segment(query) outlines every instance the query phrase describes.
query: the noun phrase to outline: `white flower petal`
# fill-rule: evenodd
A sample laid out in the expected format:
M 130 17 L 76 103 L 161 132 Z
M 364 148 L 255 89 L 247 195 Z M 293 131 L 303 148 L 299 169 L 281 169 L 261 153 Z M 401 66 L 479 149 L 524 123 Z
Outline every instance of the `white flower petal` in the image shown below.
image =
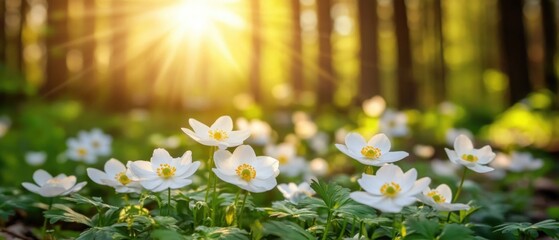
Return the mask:
M 201 163 L 200 161 L 196 161 L 187 165 L 181 165 L 179 169 L 177 170 L 176 175 L 177 177 L 182 178 L 188 178 L 192 176 L 198 169 L 199 168 Z
M 222 180 L 229 183 L 239 186 L 245 186 L 249 184 L 238 176 L 236 175 L 230 175 L 226 174 L 218 169 L 214 168 L 212 169 L 216 176 L 218 177 Z
M 358 154 L 361 152 L 362 148 L 366 146 L 366 144 L 365 140 L 360 134 L 354 133 L 352 132 L 347 135 L 345 139 L 346 146 L 349 150 L 350 151 L 356 154 Z
M 87 183 L 88 182 L 80 182 L 75 185 L 70 189 L 63 193 L 63 195 L 69 194 L 80 191 Z
M 403 172 L 400 167 L 391 164 L 387 164 L 378 169 L 376 176 L 377 176 L 381 179 L 387 180 L 388 181 L 392 181 L 392 179 L 396 179 L 401 176 L 403 176 Z
M 377 203 L 381 201 L 383 197 L 375 196 L 366 192 L 360 191 L 356 191 L 358 192 L 354 192 L 350 193 L 350 198 L 351 198 L 355 201 L 368 206 L 375 207 Z
M 170 186 L 171 189 L 176 189 L 184 187 L 191 184 L 192 182 L 192 180 L 185 178 L 175 178 L 171 180 L 173 181 L 172 182 Z
M 390 141 L 386 135 L 382 133 L 374 135 L 367 143 L 368 146 L 372 146 L 377 148 L 382 152 L 380 153 L 384 154 L 390 151 L 391 147 L 391 145 Z
M 400 185 L 402 193 L 403 192 L 408 192 L 414 185 L 417 178 L 417 173 L 416 169 L 409 169 L 403 176 L 403 177 L 396 179 L 396 183 L 397 181 Z
M 190 126 L 191 126 L 194 131 L 195 132 L 193 132 L 189 130 L 193 135 L 204 136 L 207 134 L 208 134 L 209 130 L 210 130 L 208 126 L 196 120 L 197 119 L 190 118 L 189 121 Z M 186 133 L 185 128 L 183 128 L 183 131 Z M 187 134 L 190 135 L 188 132 Z
M 267 179 L 260 179 L 256 178 L 251 180 L 249 184 L 250 185 L 252 185 L 258 188 L 258 190 L 252 192 L 263 192 L 268 191 L 274 188 L 277 184 L 276 178 L 275 177 L 271 177 Z
M 232 147 L 237 146 L 242 144 L 245 140 L 249 138 L 251 133 L 250 130 L 239 130 L 237 131 L 232 131 L 229 133 L 229 137 L 227 140 L 228 143 L 229 141 L 230 147 Z
M 373 206 L 373 207 L 383 212 L 390 213 L 397 213 L 401 211 L 403 207 L 397 204 L 390 198 L 380 198 L 382 199 Z
M 256 157 L 256 161 L 252 161 L 252 165 L 255 169 L 256 173 L 256 178 L 261 179 L 266 179 L 268 178 L 278 176 L 276 175 L 275 175 L 277 171 L 279 166 L 279 162 L 275 159 L 270 157 L 264 156 L 263 156 Z
M 128 165 L 130 169 L 135 176 L 140 179 L 146 179 L 155 177 L 157 175 L 154 171 L 150 162 L 144 161 L 135 161 L 133 162 L 129 162 Z
M 428 187 L 431 181 L 432 180 L 428 177 L 424 177 L 420 179 L 419 179 L 415 182 L 413 187 L 409 191 L 405 193 L 405 195 L 410 196 L 414 196 L 421 193 L 424 189 Z
M 378 158 L 377 160 L 386 163 L 390 163 L 395 162 L 401 160 L 409 155 L 407 152 L 403 151 L 397 151 L 393 152 L 389 152 L 385 153 Z
M 38 169 L 40 170 L 36 170 L 33 175 L 33 179 L 37 185 L 41 187 L 49 180 L 53 178 L 52 175 L 45 171 L 46 170 Z
M 455 140 L 454 145 L 454 149 L 456 152 L 458 156 L 462 156 L 464 154 L 468 154 L 474 149 L 473 146 L 472 141 L 467 137 L 466 136 L 461 134 Z
M 493 152 L 492 151 L 491 147 L 487 145 L 478 150 L 475 151 L 475 155 L 479 158 L 478 159 L 477 163 L 482 164 L 487 164 L 493 160 L 495 158 L 496 154 Z
M 407 206 L 412 204 L 416 202 L 416 198 L 413 196 L 400 196 L 402 197 L 397 197 L 393 199 L 393 202 L 398 205 L 404 207 L 402 206 Z
M 233 174 L 237 167 L 238 163 L 232 159 L 232 155 L 229 151 L 225 150 L 217 150 L 214 154 L 214 164 L 215 162 L 217 168 L 222 170 L 225 174 Z
M 34 184 L 26 182 L 23 182 L 22 185 L 24 188 L 34 193 L 35 193 L 39 194 L 40 187 Z
M 445 184 L 440 184 L 436 189 L 437 192 L 445 198 L 445 202 L 450 203 L 452 199 L 452 192 L 449 186 Z
M 162 148 L 158 148 L 153 151 L 153 154 L 150 161 L 153 169 L 157 169 L 162 164 L 171 164 L 173 158 L 170 155 L 166 150 Z
M 142 188 L 143 187 L 148 190 L 152 190 L 158 187 L 163 184 L 163 180 L 160 178 L 153 178 L 155 179 L 147 180 L 142 180 L 138 182 L 141 184 Z
M 458 161 L 459 158 L 456 152 L 447 148 L 445 148 L 445 152 L 447 153 L 447 157 L 448 156 L 450 161 L 456 164 L 461 165 Z
M 181 128 L 181 130 L 191 138 L 196 141 L 199 142 L 200 142 L 201 139 L 196 133 L 189 129 L 185 128 Z
M 44 197 L 53 197 L 62 195 L 67 189 L 63 187 L 59 186 L 44 186 L 40 188 L 37 193 L 40 195 Z
M 486 173 L 494 170 L 494 168 L 477 164 L 471 167 L 469 165 L 468 168 L 476 172 L 481 173 Z
M 222 116 L 218 118 L 210 128 L 214 130 L 222 130 L 226 132 L 228 132 L 232 131 L 233 127 L 233 122 L 230 116 Z
M 97 169 L 91 168 L 86 168 L 87 174 L 92 181 L 96 183 L 101 185 L 105 185 L 102 181 L 102 179 L 107 179 L 107 174 Z
M 104 168 L 105 172 L 108 177 L 113 177 L 119 173 L 122 172 L 126 171 L 126 166 L 121 162 L 116 159 L 112 158 L 106 162 L 104 166 Z
M 248 145 L 242 145 L 238 147 L 234 150 L 231 160 L 232 159 L 236 159 L 236 161 L 240 164 L 241 164 L 245 163 L 250 164 L 251 162 L 256 160 L 256 155 L 253 149 L 253 148 Z
M 362 178 L 357 180 L 360 186 L 367 192 L 376 195 L 381 195 L 380 189 L 386 182 L 383 181 L 377 177 L 373 175 L 370 175 L 363 173 Z

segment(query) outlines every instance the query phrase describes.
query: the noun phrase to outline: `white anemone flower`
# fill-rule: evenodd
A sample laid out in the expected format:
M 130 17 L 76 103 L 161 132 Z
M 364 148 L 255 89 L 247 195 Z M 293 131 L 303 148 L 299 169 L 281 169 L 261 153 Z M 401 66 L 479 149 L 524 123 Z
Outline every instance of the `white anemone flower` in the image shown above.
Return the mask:
M 38 166 L 43 165 L 47 158 L 47 154 L 43 151 L 30 151 L 25 154 L 25 160 L 29 165 L 34 166 Z
M 266 146 L 264 150 L 264 154 L 278 160 L 279 164 L 280 173 L 289 177 L 294 177 L 298 175 L 305 170 L 306 164 L 304 159 L 296 155 L 296 149 L 294 144 L 285 142 L 278 145 L 270 145 Z
M 70 194 L 78 191 L 82 189 L 88 182 L 81 182 L 76 184 L 76 176 L 67 176 L 64 174 L 60 174 L 54 177 L 50 174 L 44 170 L 40 169 L 35 171 L 33 175 L 33 179 L 36 184 L 31 183 L 27 182 L 22 183 L 23 187 L 32 192 L 40 195 L 44 197 L 51 197 L 62 196 Z
M 71 138 L 67 140 L 67 144 L 68 148 L 66 153 L 68 158 L 75 161 L 82 161 L 86 163 L 91 164 L 96 163 L 97 159 L 95 152 L 90 143 L 83 140 L 81 139 Z
M 330 145 L 330 140 L 328 134 L 324 132 L 320 131 L 308 140 L 309 146 L 313 151 L 320 155 L 324 155 L 328 152 L 328 148 Z
M 104 134 L 102 130 L 96 128 L 88 132 L 82 130 L 78 135 L 79 140 L 89 144 L 95 155 L 100 156 L 107 156 L 111 154 L 111 149 L 112 137 L 106 134 Z
M 249 121 L 244 118 L 238 118 L 236 123 L 240 130 L 246 130 L 250 131 L 250 136 L 247 141 L 251 143 L 256 145 L 263 146 L 271 142 L 271 137 L 272 129 L 269 124 L 263 121 L 257 119 L 253 119 Z
M 422 202 L 426 204 L 431 206 L 439 211 L 452 211 L 467 210 L 471 207 L 469 205 L 457 203 L 451 203 L 452 197 L 452 192 L 449 186 L 445 184 L 440 184 L 436 189 L 431 189 L 428 187 L 423 190 L 423 193 L 418 195 L 418 199 Z
M 229 147 L 234 147 L 242 144 L 250 135 L 250 130 L 243 130 L 233 131 L 233 123 L 231 117 L 227 116 L 220 116 L 210 127 L 194 119 L 189 119 L 190 125 L 194 131 L 186 128 L 182 128 L 183 132 L 199 143 L 208 146 L 218 146 L 221 150 Z
M 468 168 L 476 172 L 480 173 L 484 173 L 489 172 L 494 170 L 494 168 L 485 165 L 488 164 L 495 158 L 496 154 L 492 152 L 491 146 L 487 145 L 479 149 L 475 149 L 470 139 L 464 135 L 460 135 L 455 139 L 454 146 L 454 150 L 452 150 L 445 148 L 445 150 L 451 162 L 459 165 L 463 165 Z
M 357 202 L 370 206 L 384 212 L 396 213 L 401 211 L 404 206 L 410 205 L 416 202 L 416 195 L 420 194 L 430 183 L 431 179 L 427 177 L 422 178 L 416 181 L 417 177 L 417 172 L 414 168 L 404 173 L 400 167 L 391 164 L 387 164 L 379 169 L 375 175 L 362 174 L 362 178 L 357 180 L 359 184 L 364 191 L 358 191 L 350 193 L 350 197 Z
M 303 182 L 298 185 L 292 182 L 287 184 L 284 183 L 277 186 L 278 189 L 288 201 L 289 201 L 296 204 L 297 203 L 303 199 L 307 197 L 309 197 L 315 194 L 315 191 L 310 187 L 309 183 L 305 182 Z
M 340 144 L 336 144 L 336 146 L 340 151 L 363 164 L 373 166 L 383 166 L 384 164 L 398 161 L 408 156 L 408 152 L 400 151 L 390 152 L 391 144 L 387 136 L 381 133 L 374 136 L 367 142 L 365 140 L 362 136 L 356 133 L 350 133 L 346 136 L 345 145 Z
M 241 145 L 235 149 L 233 154 L 226 150 L 219 150 L 215 152 L 214 157 L 216 168 L 211 169 L 221 180 L 235 185 L 247 191 L 258 193 L 268 191 L 274 188 L 277 184 L 276 177 L 280 174 L 279 165 L 279 161 L 271 157 L 265 156 L 257 156 L 251 146 L 245 145 Z
M 531 171 L 539 169 L 543 166 L 543 162 L 541 159 L 537 159 L 532 156 L 532 154 L 525 152 L 526 153 L 520 152 L 512 152 L 510 160 L 510 164 L 507 169 L 513 172 Z
M 130 170 L 121 162 L 113 158 L 112 158 L 106 162 L 104 166 L 104 172 L 97 169 L 91 168 L 87 168 L 87 174 L 92 181 L 98 184 L 103 185 L 109 186 L 115 188 L 116 192 L 121 193 L 140 193 L 142 189 L 141 185 L 136 181 L 132 179 L 137 179 Z
M 408 120 L 405 113 L 401 112 L 394 111 L 388 108 L 383 114 L 380 119 L 379 125 L 380 129 L 380 132 L 382 132 L 389 136 L 400 137 L 408 135 L 408 128 L 407 124 Z
M 165 149 L 159 148 L 154 150 L 153 155 L 149 161 L 140 161 L 128 162 L 128 167 L 139 182 L 144 188 L 153 192 L 159 192 L 168 189 L 176 189 L 184 187 L 191 184 L 192 180 L 190 178 L 200 166 L 200 161 L 192 162 L 192 155 L 191 151 L 185 152 L 181 158 L 173 158 Z
M 446 142 L 449 146 L 452 146 L 453 145 L 456 138 L 460 135 L 464 135 L 470 139 L 472 139 L 474 138 L 473 134 L 470 130 L 463 128 L 449 128 L 445 134 Z

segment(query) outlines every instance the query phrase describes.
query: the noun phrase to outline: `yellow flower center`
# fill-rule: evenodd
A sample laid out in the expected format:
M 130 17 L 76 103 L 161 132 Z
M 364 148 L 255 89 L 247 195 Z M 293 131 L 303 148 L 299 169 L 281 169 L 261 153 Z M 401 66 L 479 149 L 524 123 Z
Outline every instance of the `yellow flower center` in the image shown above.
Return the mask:
M 446 198 L 440 194 L 440 193 L 435 190 L 433 190 L 429 192 L 428 191 L 427 196 L 432 198 L 436 203 L 444 203 L 446 200 Z
M 248 182 L 249 181 L 255 178 L 256 174 L 255 168 L 248 164 L 242 164 L 238 166 L 236 170 L 236 174 L 244 180 Z
M 474 163 L 478 161 L 478 157 L 474 155 L 470 154 L 463 154 L 461 157 L 463 160 Z
M 381 156 L 381 152 L 379 148 L 377 148 L 370 146 L 366 146 L 362 148 L 361 153 L 361 154 L 367 158 L 372 159 L 376 159 L 380 157 Z
M 131 182 L 130 178 L 127 176 L 125 171 L 121 172 L 115 175 L 115 179 L 123 185 L 125 186 Z
M 401 190 L 400 185 L 396 183 L 392 182 L 388 183 L 386 183 L 381 187 L 380 191 L 384 196 L 392 198 L 396 196 Z
M 78 155 L 81 156 L 85 156 L 87 154 L 87 150 L 84 148 L 78 148 L 77 151 Z
M 280 155 L 277 160 L 278 160 L 280 165 L 283 165 L 287 163 L 288 161 L 288 157 L 285 155 Z
M 228 135 L 225 131 L 221 130 L 209 130 L 209 136 L 214 139 L 218 141 L 222 141 L 228 139 Z
M 176 169 L 175 167 L 172 167 L 168 164 L 160 164 L 159 169 L 158 167 L 156 171 L 158 176 L 159 176 L 166 179 L 169 178 L 173 177 L 175 175 Z

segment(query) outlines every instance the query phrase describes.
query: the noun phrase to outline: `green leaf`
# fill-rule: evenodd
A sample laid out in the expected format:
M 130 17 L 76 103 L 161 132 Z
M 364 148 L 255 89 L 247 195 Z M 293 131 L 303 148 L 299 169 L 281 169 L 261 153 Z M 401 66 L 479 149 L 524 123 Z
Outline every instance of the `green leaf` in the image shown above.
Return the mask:
M 432 221 L 423 217 L 417 218 L 413 217 L 407 219 L 404 223 L 406 230 L 407 234 L 405 239 L 434 239 L 439 231 L 439 225 L 437 221 Z
M 113 231 L 114 229 L 110 227 L 103 227 L 101 228 L 97 227 L 93 227 L 93 228 L 88 229 L 81 233 L 78 238 L 75 239 L 78 240 L 112 240 L 113 238 Z
M 80 223 L 88 226 L 92 226 L 91 219 L 86 216 L 83 215 L 74 211 L 69 207 L 65 205 L 61 204 L 54 204 L 53 209 L 45 212 L 45 217 L 50 219 L 50 224 L 55 223 L 58 221 L 71 222 Z
M 349 199 L 349 189 L 340 186 L 332 183 L 326 183 L 322 181 L 317 182 L 313 180 L 311 187 L 324 202 L 326 207 L 331 210 L 335 210 L 339 208 L 346 203 Z
M 318 217 L 317 213 L 308 208 L 298 208 L 294 205 L 286 201 L 280 201 L 272 203 L 272 208 L 263 208 L 271 217 L 282 218 L 290 218 L 302 220 L 304 221 L 311 220 Z
M 284 221 L 268 221 L 263 224 L 264 228 L 264 233 L 267 235 L 272 235 L 277 236 L 281 239 L 291 240 L 292 239 L 317 239 L 314 236 L 298 225 L 292 222 Z
M 65 197 L 62 199 L 66 200 L 79 204 L 84 204 L 93 206 L 97 208 L 103 209 L 107 208 L 108 209 L 118 209 L 118 207 L 112 206 L 104 203 L 102 199 L 99 197 L 92 197 L 91 199 L 83 196 L 79 194 L 75 193 L 76 194 L 73 194 L 69 197 Z
M 196 228 L 197 235 L 204 239 L 220 239 L 243 240 L 248 240 L 248 233 L 244 230 L 238 228 L 232 227 L 210 227 L 200 226 Z
M 464 226 L 465 225 L 453 224 L 447 224 L 444 228 L 440 236 L 439 237 L 440 240 L 458 240 L 456 239 L 465 240 L 474 240 L 477 239 L 473 236 L 474 232 L 470 229 Z
M 152 239 L 171 240 L 181 240 L 186 238 L 184 237 L 176 231 L 172 230 L 160 229 L 153 231 L 150 236 Z

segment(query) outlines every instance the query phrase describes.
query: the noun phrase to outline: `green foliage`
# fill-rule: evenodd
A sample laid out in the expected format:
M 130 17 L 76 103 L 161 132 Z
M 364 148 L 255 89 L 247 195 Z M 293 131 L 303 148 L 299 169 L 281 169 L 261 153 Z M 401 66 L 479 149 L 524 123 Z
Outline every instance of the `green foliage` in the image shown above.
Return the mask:
M 277 236 L 281 239 L 287 239 L 285 240 L 296 239 L 316 239 L 316 237 L 311 234 L 300 226 L 292 222 L 288 221 L 268 221 L 263 224 L 264 228 L 264 233 L 268 235 L 272 235 Z
M 50 219 L 51 224 L 55 223 L 59 221 L 69 222 L 73 222 L 83 224 L 89 226 L 94 226 L 91 219 L 86 216 L 76 212 L 66 205 L 62 204 L 55 204 L 51 207 L 54 208 L 45 212 L 45 217 Z
M 270 217 L 285 218 L 289 218 L 299 220 L 306 221 L 314 219 L 318 217 L 317 213 L 309 208 L 297 208 L 297 206 L 287 201 L 279 201 L 273 203 L 271 208 L 264 208 L 268 213 Z
M 506 223 L 496 226 L 494 231 L 501 232 L 505 234 L 510 233 L 514 235 L 518 239 L 528 238 L 529 239 L 535 239 L 540 236 L 540 231 L 544 233 L 548 236 L 552 237 L 556 239 L 559 238 L 559 223 L 555 220 L 549 219 L 533 224 L 527 222 L 515 223 Z
M 200 226 L 196 228 L 196 233 L 190 237 L 193 239 L 220 239 L 241 240 L 248 240 L 248 233 L 244 230 L 238 228 L 230 227 L 210 227 Z
M 27 209 L 32 204 L 32 200 L 26 195 L 22 195 L 18 190 L 0 188 L 0 222 L 8 220 L 9 217 L 15 214 L 15 209 Z

